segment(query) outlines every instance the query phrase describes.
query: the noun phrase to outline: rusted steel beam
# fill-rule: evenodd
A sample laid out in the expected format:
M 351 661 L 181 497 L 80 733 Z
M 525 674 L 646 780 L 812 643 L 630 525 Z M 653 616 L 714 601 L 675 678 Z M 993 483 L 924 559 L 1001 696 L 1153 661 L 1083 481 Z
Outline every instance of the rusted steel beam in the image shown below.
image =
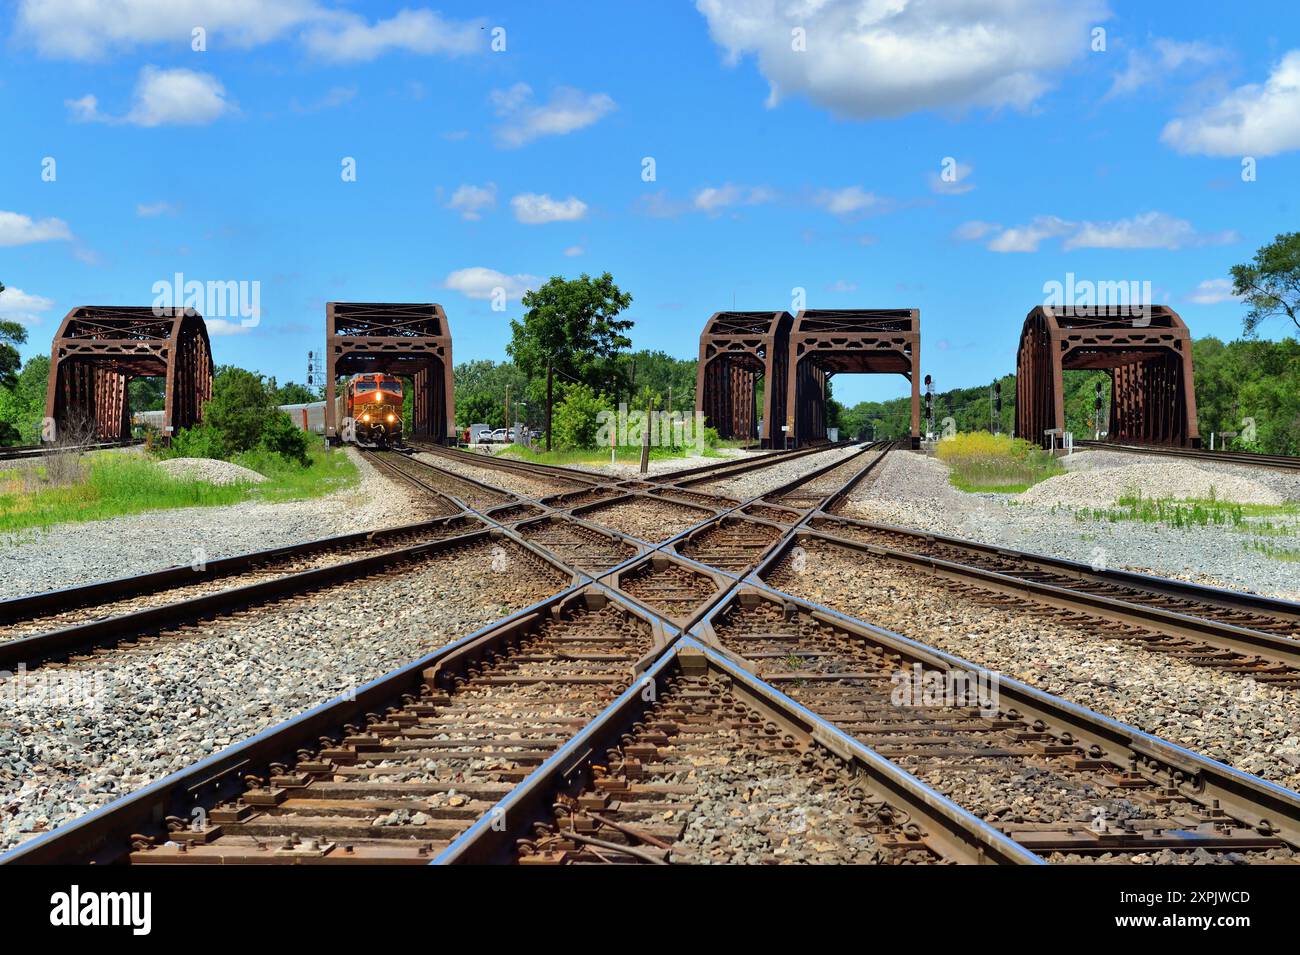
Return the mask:
M 68 312 L 53 340 L 45 416 L 55 422 L 55 439 L 69 432 L 93 431 L 94 440 L 122 441 L 130 438 L 130 413 L 127 385 L 132 377 L 163 377 L 165 382 L 164 437 L 200 422 L 204 404 L 211 396 L 213 368 L 210 344 L 204 320 L 194 309 L 82 306 Z
M 1165 306 L 1151 305 L 1138 312 L 1120 307 L 1036 307 L 1028 314 L 1021 334 L 1017 362 L 1016 436 L 1047 446 L 1046 432 L 1051 429 L 1063 431 L 1066 427 L 1063 392 L 1063 371 L 1077 369 L 1099 369 L 1111 372 L 1112 395 L 1108 433 L 1112 439 L 1184 447 L 1199 447 L 1190 332 L 1176 312 Z
M 790 369 L 787 394 L 787 440 L 794 447 L 826 438 L 826 385 L 831 376 L 837 373 L 898 373 L 911 380 L 911 445 L 917 448 L 920 438 L 920 393 L 919 386 L 920 322 L 918 309 L 852 309 L 848 310 L 803 310 L 795 317 L 790 336 L 788 365 Z
M 405 399 L 411 402 L 413 435 L 441 443 L 453 443 L 455 434 L 452 340 L 445 310 L 437 303 L 361 303 L 327 302 L 326 357 L 326 436 L 332 439 L 340 436 L 335 383 L 339 375 L 380 372 L 411 378 L 414 385 Z
M 724 438 L 757 439 L 763 447 L 783 447 L 780 428 L 787 416 L 785 404 L 789 331 L 794 318 L 787 312 L 733 312 L 716 312 L 706 324 L 700 338 L 700 354 L 697 369 L 696 410 Z M 759 379 L 764 383 L 763 409 L 758 413 L 756 400 Z

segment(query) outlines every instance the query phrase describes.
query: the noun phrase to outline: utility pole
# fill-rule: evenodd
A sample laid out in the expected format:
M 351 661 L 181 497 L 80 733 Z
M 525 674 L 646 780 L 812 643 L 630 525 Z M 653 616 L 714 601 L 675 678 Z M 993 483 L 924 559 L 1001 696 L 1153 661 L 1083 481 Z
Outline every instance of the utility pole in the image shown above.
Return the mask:
M 507 443 L 509 442 L 510 412 L 510 384 L 506 382 L 505 391 L 504 418 L 504 426 L 506 430 L 505 438 Z
M 994 406 L 995 434 L 1000 434 L 1002 407 L 1001 383 L 998 381 L 994 383 Z
M 552 439 L 551 435 L 552 429 L 553 375 L 553 369 L 552 362 L 548 359 L 547 369 L 546 402 L 546 449 L 549 453 L 552 448 Z

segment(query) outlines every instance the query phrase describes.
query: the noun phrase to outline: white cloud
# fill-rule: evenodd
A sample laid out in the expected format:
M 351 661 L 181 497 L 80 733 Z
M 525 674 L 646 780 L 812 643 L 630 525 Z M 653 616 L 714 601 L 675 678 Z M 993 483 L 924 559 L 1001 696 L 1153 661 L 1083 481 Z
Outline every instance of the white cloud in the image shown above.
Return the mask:
M 751 53 L 770 86 L 769 106 L 791 95 L 802 95 L 840 115 L 856 118 L 896 116 L 923 109 L 976 106 L 1028 108 L 1050 85 L 1051 77 L 1087 51 L 1088 29 L 1109 16 L 1103 0 L 826 0 L 798 3 L 785 0 L 697 0 L 696 6 L 707 19 L 713 39 L 726 50 L 730 64 Z M 793 50 L 792 29 L 806 31 L 806 51 Z
M 1217 103 L 1198 113 L 1170 121 L 1161 132 L 1161 141 L 1181 153 L 1214 156 L 1269 156 L 1300 148 L 1300 50 L 1291 50 L 1275 66 L 1265 83 L 1241 86 L 1227 94 Z
M 480 220 L 483 210 L 496 206 L 496 187 L 494 183 L 489 183 L 485 186 L 478 186 L 470 184 L 462 184 L 454 192 L 448 204 L 448 208 L 458 211 L 463 219 L 471 221 Z
M 1172 73 L 1182 69 L 1208 66 L 1221 59 L 1223 54 L 1220 49 L 1199 41 L 1184 42 L 1165 38 L 1158 38 L 1147 48 L 1127 50 L 1127 67 L 1113 79 L 1107 98 L 1130 94 L 1141 88 L 1168 77 Z
M 508 148 L 517 148 L 543 136 L 566 134 L 593 124 L 617 108 L 611 96 L 601 93 L 587 93 L 568 87 L 561 87 L 553 91 L 550 101 L 544 104 L 533 103 L 533 90 L 526 83 L 518 83 L 508 89 L 494 91 L 489 95 L 496 114 L 502 121 L 496 128 L 495 133 L 498 144 Z
M 823 190 L 817 194 L 815 201 L 829 212 L 839 216 L 848 216 L 865 212 L 879 207 L 883 201 L 874 194 L 855 185 L 836 190 Z
M 725 207 L 737 205 L 755 205 L 772 201 L 775 197 L 775 192 L 765 187 L 752 187 L 735 185 L 728 183 L 718 187 L 705 187 L 695 192 L 691 203 L 696 210 L 715 214 Z
M 416 10 L 403 9 L 393 17 L 370 24 L 361 16 L 349 13 L 339 13 L 304 32 L 302 38 L 307 48 L 323 58 L 343 62 L 371 61 L 391 50 L 423 54 L 465 55 L 482 49 L 485 45 L 483 29 L 487 22 L 481 19 L 459 22 L 446 20 L 440 14 L 426 9 Z
M 992 238 L 987 247 L 990 251 L 1001 252 L 1036 252 L 1041 241 L 1069 233 L 1075 228 L 1074 224 L 1053 216 L 1037 216 L 1029 224 L 1004 229 Z
M 241 322 L 236 322 L 221 318 L 204 318 L 205 326 L 210 336 L 221 336 L 247 334 L 251 331 L 252 326 L 246 326 Z
M 509 300 L 516 300 L 526 291 L 537 288 L 543 280 L 538 277 L 526 274 L 508 275 L 499 271 L 479 266 L 461 269 L 451 272 L 444 281 L 444 287 L 458 292 L 472 299 L 490 299 L 500 288 Z
M 1239 300 L 1233 293 L 1233 282 L 1228 279 L 1217 278 L 1200 282 L 1194 291 L 1186 296 L 1186 300 L 1195 304 L 1210 305 Z
M 176 206 L 166 201 L 157 201 L 159 202 L 137 204 L 136 209 L 137 216 L 143 218 L 151 218 L 166 215 L 174 215 L 177 210 Z
M 962 224 L 954 231 L 954 238 L 965 241 L 976 241 L 1001 228 L 998 224 L 979 220 L 972 220 Z
M 575 221 L 581 219 L 585 216 L 588 206 L 573 195 L 563 200 L 557 200 L 546 194 L 525 193 L 514 196 L 511 200 L 511 206 L 518 221 L 525 224 L 542 224 L 561 221 Z
M 929 177 L 931 190 L 936 194 L 947 195 L 960 195 L 971 191 L 976 187 L 970 178 L 974 171 L 973 166 L 959 162 L 954 164 L 954 179 L 946 180 L 941 173 L 932 172 Z
M 97 97 L 89 94 L 77 100 L 64 100 L 73 119 L 82 122 L 122 123 L 146 127 L 169 125 L 206 125 L 226 114 L 237 111 L 235 105 L 227 100 L 223 85 L 212 75 L 184 69 L 163 70 L 153 66 L 145 66 L 141 71 L 134 91 L 132 109 L 125 115 L 117 117 L 99 112 Z
M 841 279 L 827 286 L 827 291 L 833 293 L 845 293 L 857 291 L 859 285 L 855 282 Z
M 54 304 L 53 300 L 39 295 L 29 294 L 18 288 L 6 287 L 0 294 L 0 319 L 15 321 L 25 324 L 39 324 L 42 317 L 36 313 L 48 311 Z
M 1064 242 L 1064 250 L 1078 248 L 1141 249 L 1152 248 L 1177 249 L 1182 247 L 1230 242 L 1236 240 L 1236 234 L 1230 231 L 1211 234 L 1199 234 L 1190 222 L 1152 210 L 1127 219 L 1099 223 L 1085 222 Z
M 422 54 L 462 54 L 485 48 L 484 20 L 451 21 L 428 9 L 404 9 L 392 17 L 372 24 L 358 14 L 325 6 L 316 0 L 94 0 L 21 0 L 16 19 L 16 35 L 47 57 L 85 60 L 101 60 L 112 54 L 151 45 L 190 46 L 192 30 L 201 26 L 207 33 L 208 46 L 249 48 L 271 43 L 297 30 L 306 49 L 326 59 L 351 62 L 369 60 L 393 49 Z
M 1099 222 L 1066 220 L 1052 215 L 1036 216 L 1030 223 L 1005 228 L 999 224 L 975 220 L 964 223 L 952 234 L 959 240 L 975 242 L 989 237 L 986 247 L 993 252 L 1036 252 L 1043 241 L 1063 237 L 1062 249 L 1067 250 L 1082 248 L 1121 249 L 1174 249 L 1232 242 L 1238 239 L 1236 232 L 1200 233 L 1189 221 L 1152 210 L 1126 219 Z
M 54 240 L 69 240 L 73 237 L 65 221 L 57 218 L 50 218 L 35 220 L 26 215 L 0 210 L 0 246 L 15 246 Z
M 567 257 L 577 257 L 585 254 L 585 248 L 580 245 L 572 245 L 563 250 L 563 254 Z

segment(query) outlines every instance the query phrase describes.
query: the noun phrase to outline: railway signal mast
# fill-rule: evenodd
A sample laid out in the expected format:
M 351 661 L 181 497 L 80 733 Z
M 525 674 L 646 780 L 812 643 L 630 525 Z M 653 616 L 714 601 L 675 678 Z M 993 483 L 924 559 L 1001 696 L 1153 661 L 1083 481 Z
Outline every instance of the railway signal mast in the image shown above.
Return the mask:
M 928 374 L 924 378 L 925 394 L 924 398 L 926 426 L 926 436 L 927 440 L 933 440 L 933 387 L 932 376 Z

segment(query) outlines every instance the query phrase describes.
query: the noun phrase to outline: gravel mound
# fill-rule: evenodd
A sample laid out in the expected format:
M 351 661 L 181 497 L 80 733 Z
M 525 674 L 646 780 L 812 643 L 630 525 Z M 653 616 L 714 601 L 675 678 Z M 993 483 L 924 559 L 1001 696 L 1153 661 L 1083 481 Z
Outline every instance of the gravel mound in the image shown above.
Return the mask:
M 1017 496 L 1020 503 L 1081 507 L 1110 505 L 1123 496 L 1138 492 L 1144 497 L 1185 499 L 1214 497 L 1222 501 L 1276 505 L 1284 502 L 1283 496 L 1255 480 L 1236 475 L 1210 471 L 1194 464 L 1172 461 L 1146 461 L 1113 467 L 1086 467 L 1042 481 Z
M 205 458 L 174 458 L 160 462 L 160 467 L 172 476 L 185 479 L 194 479 L 217 485 L 227 485 L 239 483 L 261 483 L 267 480 L 265 476 L 255 471 L 227 461 Z

